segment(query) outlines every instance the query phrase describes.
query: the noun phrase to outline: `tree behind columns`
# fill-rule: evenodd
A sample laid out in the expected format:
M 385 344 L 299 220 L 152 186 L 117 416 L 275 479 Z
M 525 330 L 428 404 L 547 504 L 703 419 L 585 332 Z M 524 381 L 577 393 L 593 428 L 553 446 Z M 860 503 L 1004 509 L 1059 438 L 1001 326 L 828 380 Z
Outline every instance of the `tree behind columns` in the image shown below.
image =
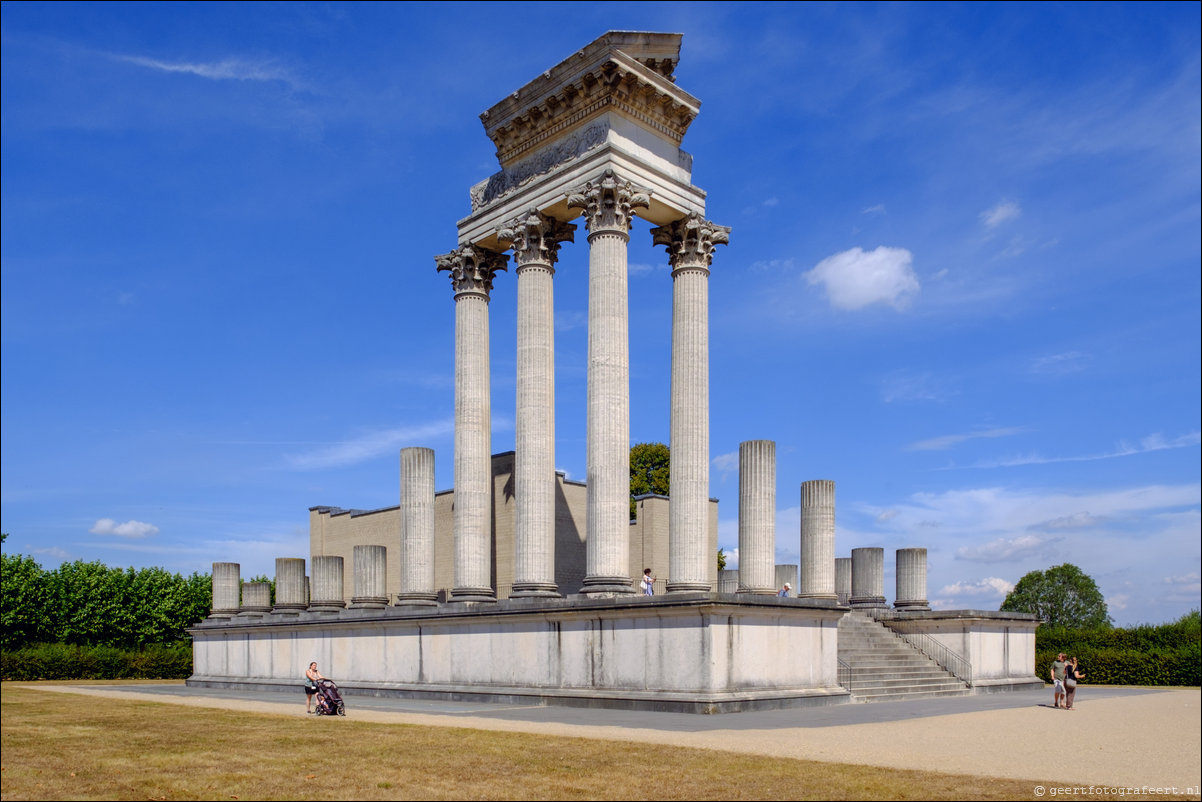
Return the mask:
M 667 445 L 660 443 L 639 443 L 632 447 L 630 453 L 630 520 L 636 519 L 636 508 L 635 497 L 648 494 L 667 496 L 669 492 L 670 462 L 670 451 Z
M 1112 624 L 1104 598 L 1093 579 L 1076 566 L 1067 563 L 1041 571 L 1032 571 L 1023 576 L 1001 605 L 1000 611 L 1033 613 L 1050 626 L 1061 626 L 1078 629 L 1109 628 Z

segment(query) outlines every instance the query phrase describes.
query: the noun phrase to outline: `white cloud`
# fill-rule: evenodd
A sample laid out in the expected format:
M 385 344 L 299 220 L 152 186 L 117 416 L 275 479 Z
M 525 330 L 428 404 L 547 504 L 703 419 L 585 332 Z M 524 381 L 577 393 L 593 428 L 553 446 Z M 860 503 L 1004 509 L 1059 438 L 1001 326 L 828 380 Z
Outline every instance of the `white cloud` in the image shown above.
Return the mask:
M 1071 529 L 1096 526 L 1103 524 L 1106 520 L 1092 515 L 1087 511 L 1082 511 L 1059 517 L 1043 522 L 1031 525 L 1030 529 Z
M 35 555 L 44 555 L 56 560 L 65 561 L 70 557 L 70 553 L 58 546 L 35 549 L 31 549 L 30 552 Z
M 825 287 L 831 306 L 842 309 L 857 309 L 877 303 L 889 304 L 898 310 L 904 308 L 919 290 L 920 285 L 912 267 L 912 254 L 906 249 L 880 246 L 869 253 L 857 247 L 826 258 L 804 275 L 810 285 L 821 284 Z
M 776 197 L 769 197 L 762 202 L 762 205 L 766 207 L 774 207 L 779 205 L 779 199 Z
M 715 456 L 712 460 L 712 464 L 720 473 L 722 481 L 725 481 L 730 473 L 737 473 L 739 469 L 739 453 L 737 451 Z
M 969 546 L 961 547 L 956 550 L 956 559 L 984 562 L 997 562 L 1026 559 L 1047 551 L 1047 540 L 1031 535 L 1023 535 L 1012 538 L 999 538 L 979 546 Z
M 344 466 L 361 462 L 396 451 L 403 447 L 421 445 L 423 441 L 441 437 L 454 432 L 454 420 L 449 418 L 422 426 L 394 428 L 369 432 L 357 438 L 332 445 L 304 454 L 289 456 L 287 460 L 290 467 L 300 470 L 310 470 Z M 492 429 L 497 430 L 502 422 L 494 416 Z
M 628 271 L 629 275 L 633 276 L 650 274 L 660 272 L 668 272 L 670 268 L 666 261 L 662 263 L 632 263 L 628 264 Z
M 251 61 L 235 58 L 228 58 L 215 62 L 170 62 L 139 56 L 113 54 L 110 57 L 116 60 L 163 72 L 189 74 L 213 80 L 266 81 L 278 81 L 297 86 L 296 82 L 288 71 L 268 61 Z
M 1019 455 L 998 460 L 979 462 L 966 467 L 979 468 L 1013 467 L 1028 465 L 1095 461 L 1135 455 L 1157 451 L 1195 446 L 1202 442 L 1202 432 L 1192 432 L 1167 441 L 1161 434 L 1150 435 L 1141 439 L 1139 445 L 1132 445 L 1121 441 L 1113 451 L 1090 455 L 1059 457 L 1047 457 L 1037 454 Z
M 989 577 L 975 581 L 961 581 L 945 586 L 940 590 L 939 594 L 953 597 L 962 596 L 969 596 L 978 597 L 982 596 L 1000 598 L 1013 591 L 1014 585 L 1004 579 L 996 577 Z
M 132 538 L 141 538 L 151 536 L 159 533 L 159 528 L 151 524 L 133 520 L 118 524 L 113 518 L 98 519 L 89 531 L 94 534 L 111 535 Z
M 1084 370 L 1085 355 L 1076 351 L 1070 351 L 1038 358 L 1033 363 L 1031 369 L 1032 373 L 1047 374 L 1062 374 Z
M 898 515 L 898 511 L 894 509 L 888 509 L 877 514 L 875 519 L 878 523 L 882 523 L 892 519 Z
M 993 207 L 980 213 L 980 221 L 988 228 L 993 229 L 1010 220 L 1015 219 L 1021 215 L 1021 209 L 1018 203 L 1012 201 L 1002 200 Z
M 960 443 L 975 439 L 987 439 L 1010 436 L 1028 431 L 1022 427 L 1005 427 L 958 434 L 946 435 L 913 443 L 906 447 L 906 450 L 914 451 L 933 450 L 945 450 Z
M 878 204 L 866 208 L 862 210 L 862 214 L 873 214 L 878 213 L 882 214 L 886 213 L 886 208 L 884 204 Z

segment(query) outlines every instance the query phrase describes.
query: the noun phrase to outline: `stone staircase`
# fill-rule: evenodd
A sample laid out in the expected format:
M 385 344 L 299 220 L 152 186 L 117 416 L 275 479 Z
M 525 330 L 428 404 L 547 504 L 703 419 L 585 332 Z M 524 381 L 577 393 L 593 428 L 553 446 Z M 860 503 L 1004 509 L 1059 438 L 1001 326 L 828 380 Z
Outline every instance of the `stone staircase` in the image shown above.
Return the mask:
M 845 674 L 842 665 L 840 681 L 857 702 L 894 701 L 967 695 L 970 691 L 968 686 L 886 627 L 862 612 L 852 611 L 845 614 L 838 624 L 838 659 L 850 667 Z

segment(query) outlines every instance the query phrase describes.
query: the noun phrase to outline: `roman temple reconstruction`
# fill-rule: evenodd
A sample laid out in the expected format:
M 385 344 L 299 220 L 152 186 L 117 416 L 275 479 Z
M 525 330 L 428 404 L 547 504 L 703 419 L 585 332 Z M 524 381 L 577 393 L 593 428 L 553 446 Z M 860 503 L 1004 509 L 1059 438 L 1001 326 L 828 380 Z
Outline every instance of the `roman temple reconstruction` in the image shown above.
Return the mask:
M 706 713 L 970 693 L 1039 684 L 1033 675 L 1035 619 L 1030 615 L 977 611 L 931 611 L 927 601 L 925 548 L 897 550 L 895 605 L 887 607 L 882 548 L 853 548 L 849 557 L 836 557 L 834 480 L 779 477 L 801 493 L 800 566 L 775 566 L 776 458 L 773 440 L 748 440 L 739 449 L 739 568 L 719 573 L 716 566 L 718 503 L 709 496 L 709 271 L 733 237 L 730 228 L 706 218 L 706 193 L 692 184 L 692 157 L 680 147 L 700 102 L 674 83 L 681 35 L 611 31 L 549 69 L 480 115 L 501 169 L 470 189 L 470 213 L 458 223 L 458 239 L 430 265 L 430 280 L 449 280 L 455 339 L 454 452 L 454 489 L 437 492 L 434 485 L 434 452 L 418 443 L 400 450 L 398 506 L 368 511 L 322 506 L 310 508 L 310 556 L 277 559 L 273 602 L 267 582 L 242 582 L 239 563 L 214 563 L 212 614 L 194 627 L 194 686 L 266 688 L 295 692 L 310 660 L 337 679 L 345 693 L 643 708 Z M 634 216 L 650 221 L 652 242 L 665 248 L 672 284 L 669 495 L 639 497 L 637 519 L 630 521 L 630 393 L 627 249 Z M 570 481 L 555 471 L 554 278 L 558 255 L 562 247 L 588 248 L 586 483 Z M 515 451 L 491 453 L 489 310 L 495 300 L 517 305 Z M 659 578 L 652 596 L 638 592 L 644 566 Z

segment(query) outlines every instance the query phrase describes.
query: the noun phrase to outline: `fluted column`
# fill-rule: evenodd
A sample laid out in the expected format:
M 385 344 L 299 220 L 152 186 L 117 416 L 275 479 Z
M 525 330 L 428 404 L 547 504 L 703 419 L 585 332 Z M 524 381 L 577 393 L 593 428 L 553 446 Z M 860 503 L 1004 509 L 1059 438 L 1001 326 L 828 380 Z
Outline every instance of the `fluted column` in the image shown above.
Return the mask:
M 435 573 L 435 515 L 434 511 L 435 481 L 435 452 L 430 448 L 410 447 L 400 451 L 400 511 L 401 515 L 399 592 L 396 603 L 408 605 L 435 605 L 437 596 Z
M 586 574 L 581 592 L 589 596 L 633 593 L 629 571 L 629 428 L 629 360 L 627 252 L 633 209 L 649 205 L 649 195 L 609 171 L 568 195 L 568 206 L 583 210 L 589 235 L 589 286 L 587 416 L 587 505 Z
M 775 595 L 777 588 L 775 573 L 775 519 L 776 477 L 775 442 L 770 440 L 756 440 L 739 443 L 739 505 L 738 522 L 739 542 L 738 593 Z
M 896 590 L 894 608 L 901 610 L 910 610 L 929 611 L 930 607 L 927 598 L 927 548 L 904 548 L 896 550 Z
M 387 553 L 386 547 L 381 545 L 354 545 L 353 550 L 353 593 L 350 608 L 360 608 L 377 609 L 386 607 L 388 602 L 386 587 Z
M 341 556 L 322 555 L 312 557 L 311 568 L 311 585 L 312 589 L 309 610 L 315 612 L 336 612 L 345 606 L 344 593 L 344 562 Z
M 801 483 L 801 553 L 798 598 L 836 599 L 835 574 L 835 482 L 831 480 L 812 480 Z
M 514 576 L 511 597 L 559 597 L 554 574 L 555 549 L 555 510 L 554 321 L 553 288 L 554 267 L 561 241 L 571 241 L 576 226 L 552 219 L 531 209 L 498 232 L 499 241 L 512 244 L 518 280 L 517 329 L 517 367 L 514 476 L 515 508 Z
M 301 558 L 276 558 L 275 563 L 276 579 L 275 577 L 276 599 L 273 613 L 295 614 L 305 610 L 308 605 L 306 587 L 305 560 Z
M 837 599 L 840 604 L 845 605 L 849 604 L 851 594 L 852 572 L 852 562 L 850 557 L 835 559 L 835 583 Z
M 212 589 L 210 618 L 231 618 L 239 613 L 240 577 L 240 563 L 217 562 L 212 564 Z
M 507 257 L 469 244 L 436 258 L 437 269 L 449 271 L 452 280 L 456 310 L 456 348 L 454 490 L 454 586 L 451 600 L 456 602 L 495 601 L 491 572 L 491 425 L 489 365 L 489 322 L 488 307 L 493 278 L 496 272 L 505 268 Z
M 242 586 L 242 594 L 241 615 L 250 618 L 260 618 L 271 611 L 271 594 L 270 583 L 263 581 L 245 582 Z
M 709 591 L 709 564 L 714 558 L 708 550 L 709 464 L 708 279 L 714 245 L 728 243 L 730 228 L 707 222 L 700 213 L 693 212 L 679 221 L 652 229 L 654 244 L 666 246 L 673 277 L 673 316 L 670 411 L 669 567 L 668 592 Z
M 883 548 L 857 548 L 852 550 L 852 590 L 849 602 L 852 608 L 878 608 L 887 606 L 883 593 Z

